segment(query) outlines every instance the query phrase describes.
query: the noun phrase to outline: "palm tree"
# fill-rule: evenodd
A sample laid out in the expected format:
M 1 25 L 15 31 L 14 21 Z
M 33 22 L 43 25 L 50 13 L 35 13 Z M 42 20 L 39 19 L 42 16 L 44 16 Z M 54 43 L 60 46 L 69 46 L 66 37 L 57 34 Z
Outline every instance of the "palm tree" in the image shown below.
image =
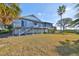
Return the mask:
M 75 7 L 77 10 L 77 12 L 75 16 L 77 19 L 75 19 L 72 23 L 75 27 L 78 23 L 79 25 L 79 4 L 76 4 Z
M 19 4 L 15 3 L 0 3 L 0 20 L 5 26 L 10 25 L 11 25 L 12 21 L 20 16 L 20 13 L 21 11 L 19 7 Z
M 76 4 L 74 8 L 78 9 L 77 10 L 77 12 L 75 16 L 77 18 L 79 18 L 79 4 Z
M 57 10 L 58 14 L 60 17 L 62 21 L 62 31 L 64 31 L 64 25 L 63 21 L 62 16 L 65 12 L 66 10 L 66 8 L 63 4 L 61 7 L 60 5 L 58 9 Z
M 79 24 L 79 4 L 76 4 L 74 8 L 78 9 L 77 10 L 77 12 L 75 16 L 77 19 L 76 18 L 73 22 L 72 20 L 71 26 L 74 27 Z

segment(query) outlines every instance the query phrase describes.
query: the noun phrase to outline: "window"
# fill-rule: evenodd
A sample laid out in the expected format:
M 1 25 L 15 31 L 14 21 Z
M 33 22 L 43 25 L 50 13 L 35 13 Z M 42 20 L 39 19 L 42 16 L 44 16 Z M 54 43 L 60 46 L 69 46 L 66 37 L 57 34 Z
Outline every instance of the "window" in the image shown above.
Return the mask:
M 34 21 L 34 25 L 37 25 L 36 21 L 35 23 Z

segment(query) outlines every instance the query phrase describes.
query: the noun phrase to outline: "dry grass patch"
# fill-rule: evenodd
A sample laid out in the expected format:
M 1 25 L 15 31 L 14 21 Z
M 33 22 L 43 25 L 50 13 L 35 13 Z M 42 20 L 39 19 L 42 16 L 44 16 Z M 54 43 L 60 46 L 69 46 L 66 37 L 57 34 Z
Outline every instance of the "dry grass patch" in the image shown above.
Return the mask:
M 4 38 L 0 38 L 0 55 L 9 55 L 18 56 L 22 56 L 23 55 L 24 56 L 31 55 L 29 56 L 34 55 L 32 56 L 36 55 L 34 56 L 41 55 L 43 56 L 44 55 L 51 55 L 49 56 L 54 55 L 59 55 L 55 48 L 55 47 L 59 45 L 59 41 L 62 41 L 67 39 L 68 40 L 75 40 L 79 39 L 79 35 L 75 34 L 64 34 L 66 35 L 58 34 L 39 34 L 35 35 L 30 35 L 22 36 L 12 37 Z

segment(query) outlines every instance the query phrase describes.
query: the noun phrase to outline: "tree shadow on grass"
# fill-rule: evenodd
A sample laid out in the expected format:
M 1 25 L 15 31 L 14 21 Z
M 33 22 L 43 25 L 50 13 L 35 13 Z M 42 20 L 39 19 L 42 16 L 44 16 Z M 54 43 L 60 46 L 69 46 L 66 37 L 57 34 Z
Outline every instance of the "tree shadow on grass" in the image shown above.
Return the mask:
M 58 49 L 56 49 L 59 54 L 59 55 L 63 56 L 67 56 L 71 55 L 72 52 L 71 52 L 70 48 L 66 48 L 62 46 L 56 47 Z
M 58 55 L 65 56 L 70 56 L 74 55 L 72 56 L 79 55 L 79 51 L 78 53 L 79 49 L 78 47 L 79 47 L 78 43 L 77 45 L 76 42 L 78 42 L 79 43 L 78 41 L 71 41 L 67 40 L 65 41 L 59 41 L 60 45 L 61 46 L 56 46 L 56 51 L 60 54 Z

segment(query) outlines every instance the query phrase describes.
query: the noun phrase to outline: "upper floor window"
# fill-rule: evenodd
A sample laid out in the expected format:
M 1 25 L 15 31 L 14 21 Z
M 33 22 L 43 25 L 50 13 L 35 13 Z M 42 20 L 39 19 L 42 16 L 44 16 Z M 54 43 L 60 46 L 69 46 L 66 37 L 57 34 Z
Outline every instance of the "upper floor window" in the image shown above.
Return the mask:
M 34 25 L 37 25 L 36 21 L 35 23 L 34 21 Z

